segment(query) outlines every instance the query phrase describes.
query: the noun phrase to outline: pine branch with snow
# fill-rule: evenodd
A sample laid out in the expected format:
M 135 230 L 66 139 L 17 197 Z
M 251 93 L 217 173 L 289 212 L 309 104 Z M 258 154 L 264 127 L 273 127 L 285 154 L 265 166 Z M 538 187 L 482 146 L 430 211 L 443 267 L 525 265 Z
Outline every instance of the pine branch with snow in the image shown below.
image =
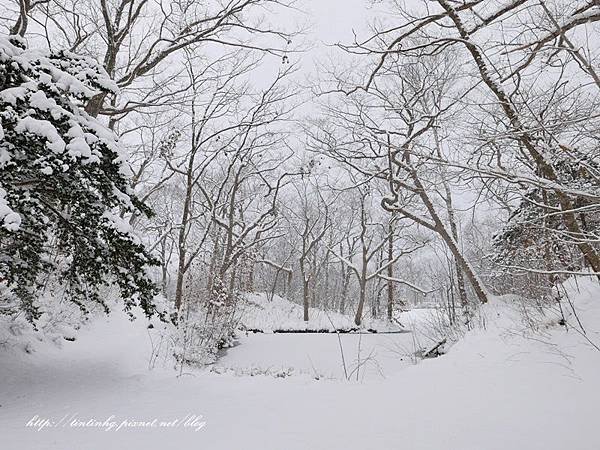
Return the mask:
M 127 310 L 138 303 L 149 316 L 155 311 L 153 299 L 157 290 L 145 271 L 156 262 L 123 219 L 123 215 L 136 211 L 150 214 L 150 210 L 135 197 L 129 188 L 129 169 L 115 134 L 83 110 L 86 102 L 100 92 L 116 92 L 116 87 L 103 70 L 94 60 L 63 51 L 49 54 L 27 48 L 19 37 L 0 37 L 0 283 L 3 287 L 1 302 L 18 306 L 10 308 L 11 312 L 22 312 L 33 322 L 41 315 L 37 302 L 49 273 L 65 286 L 67 296 L 85 312 L 90 304 L 97 303 L 108 309 L 98 289 L 107 284 L 118 284 Z

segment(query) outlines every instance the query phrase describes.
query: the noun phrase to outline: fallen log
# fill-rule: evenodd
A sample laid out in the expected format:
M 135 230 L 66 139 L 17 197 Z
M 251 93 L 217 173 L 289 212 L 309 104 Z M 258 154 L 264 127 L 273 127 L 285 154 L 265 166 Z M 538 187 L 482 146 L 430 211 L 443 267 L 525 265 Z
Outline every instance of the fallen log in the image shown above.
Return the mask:
M 423 354 L 423 358 L 434 358 L 439 356 L 445 353 L 443 347 L 446 343 L 447 341 L 446 337 L 440 341 L 435 344 L 435 345 L 425 352 Z

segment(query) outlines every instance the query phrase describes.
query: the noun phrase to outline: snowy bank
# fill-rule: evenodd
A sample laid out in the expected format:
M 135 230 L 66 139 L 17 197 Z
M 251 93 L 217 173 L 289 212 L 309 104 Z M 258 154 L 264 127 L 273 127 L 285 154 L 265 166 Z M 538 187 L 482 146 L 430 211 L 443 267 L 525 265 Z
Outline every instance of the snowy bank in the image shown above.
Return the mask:
M 254 330 L 259 330 L 267 333 L 277 331 L 321 331 L 326 330 L 332 332 L 339 330 L 371 330 L 381 332 L 389 332 L 402 331 L 401 327 L 386 320 L 376 319 L 365 317 L 360 327 L 356 326 L 351 315 L 342 314 L 337 312 L 325 311 L 314 307 L 309 307 L 309 322 L 304 322 L 303 317 L 303 309 L 302 305 L 297 304 L 276 295 L 270 300 L 266 294 L 260 293 L 249 293 L 244 295 L 240 308 L 241 312 L 240 323 L 243 329 Z

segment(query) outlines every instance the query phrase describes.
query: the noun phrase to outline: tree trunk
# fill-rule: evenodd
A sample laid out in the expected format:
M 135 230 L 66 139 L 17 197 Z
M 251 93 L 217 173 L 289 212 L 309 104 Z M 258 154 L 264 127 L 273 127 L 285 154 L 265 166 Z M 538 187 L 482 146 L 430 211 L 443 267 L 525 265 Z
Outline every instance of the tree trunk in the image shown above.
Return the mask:
M 359 280 L 360 288 L 359 302 L 356 313 L 354 321 L 357 326 L 360 326 L 362 322 L 363 311 L 366 297 L 366 276 L 365 279 Z
M 448 246 L 456 261 L 458 266 L 466 276 L 474 290 L 477 297 L 482 304 L 488 303 L 488 295 L 479 279 L 462 253 L 455 240 L 448 233 L 444 226 L 441 224 L 439 233 L 442 237 Z
M 207 285 L 206 291 L 209 293 L 212 291 L 216 269 L 218 257 L 220 251 L 220 247 L 219 243 L 220 239 L 220 231 L 218 228 L 215 232 L 215 238 L 210 261 L 209 265 Z
M 308 323 L 309 317 L 309 292 L 310 280 L 303 276 L 303 320 Z
M 178 262 L 177 278 L 176 282 L 175 303 L 175 308 L 178 312 L 182 305 L 183 289 L 183 285 L 185 272 L 184 273 L 185 261 L 185 253 L 180 250 Z
M 388 231 L 389 235 L 388 240 L 387 258 L 388 262 L 387 274 L 388 278 L 387 283 L 387 317 L 390 322 L 393 318 L 394 294 L 394 285 L 392 281 L 394 274 L 393 266 L 392 262 L 394 258 L 393 245 L 393 218 L 389 220 Z
M 456 261 L 457 265 L 466 276 L 473 288 L 480 303 L 484 304 L 488 302 L 488 298 L 487 293 L 478 277 L 471 267 L 458 245 L 458 244 L 442 221 L 433 204 L 415 169 L 411 167 L 410 174 L 417 189 L 422 202 L 427 209 L 433 221 L 433 227 L 431 229 L 437 233 L 444 241 L 448 247 Z M 432 226 L 430 223 L 428 227 Z
M 178 262 L 177 277 L 175 299 L 175 309 L 178 310 L 182 307 L 183 285 L 184 278 L 186 271 L 186 248 L 187 224 L 190 213 L 191 193 L 191 178 L 188 174 L 188 183 L 181 221 L 181 226 L 179 231 L 178 242 L 179 255 Z

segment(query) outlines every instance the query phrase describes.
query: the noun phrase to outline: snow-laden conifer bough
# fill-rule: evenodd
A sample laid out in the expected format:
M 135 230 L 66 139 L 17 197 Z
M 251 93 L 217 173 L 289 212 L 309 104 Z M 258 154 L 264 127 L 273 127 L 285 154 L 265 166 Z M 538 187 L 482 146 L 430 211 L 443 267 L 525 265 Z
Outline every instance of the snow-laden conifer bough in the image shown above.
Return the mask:
M 154 312 L 155 287 L 146 274 L 146 268 L 155 262 L 121 216 L 125 212 L 151 212 L 133 194 L 128 187 L 130 171 L 115 134 L 96 119 L 85 113 L 84 104 L 98 92 L 116 92 L 116 86 L 94 60 L 65 51 L 50 53 L 28 48 L 25 41 L 18 36 L 1 36 L 0 41 L 0 304 L 3 313 L 24 313 L 31 322 L 41 315 L 37 302 L 41 286 L 51 280 L 65 287 L 66 296 L 85 310 L 92 304 L 106 305 L 98 289 L 110 283 L 118 284 L 127 309 L 138 303 L 148 315 Z

